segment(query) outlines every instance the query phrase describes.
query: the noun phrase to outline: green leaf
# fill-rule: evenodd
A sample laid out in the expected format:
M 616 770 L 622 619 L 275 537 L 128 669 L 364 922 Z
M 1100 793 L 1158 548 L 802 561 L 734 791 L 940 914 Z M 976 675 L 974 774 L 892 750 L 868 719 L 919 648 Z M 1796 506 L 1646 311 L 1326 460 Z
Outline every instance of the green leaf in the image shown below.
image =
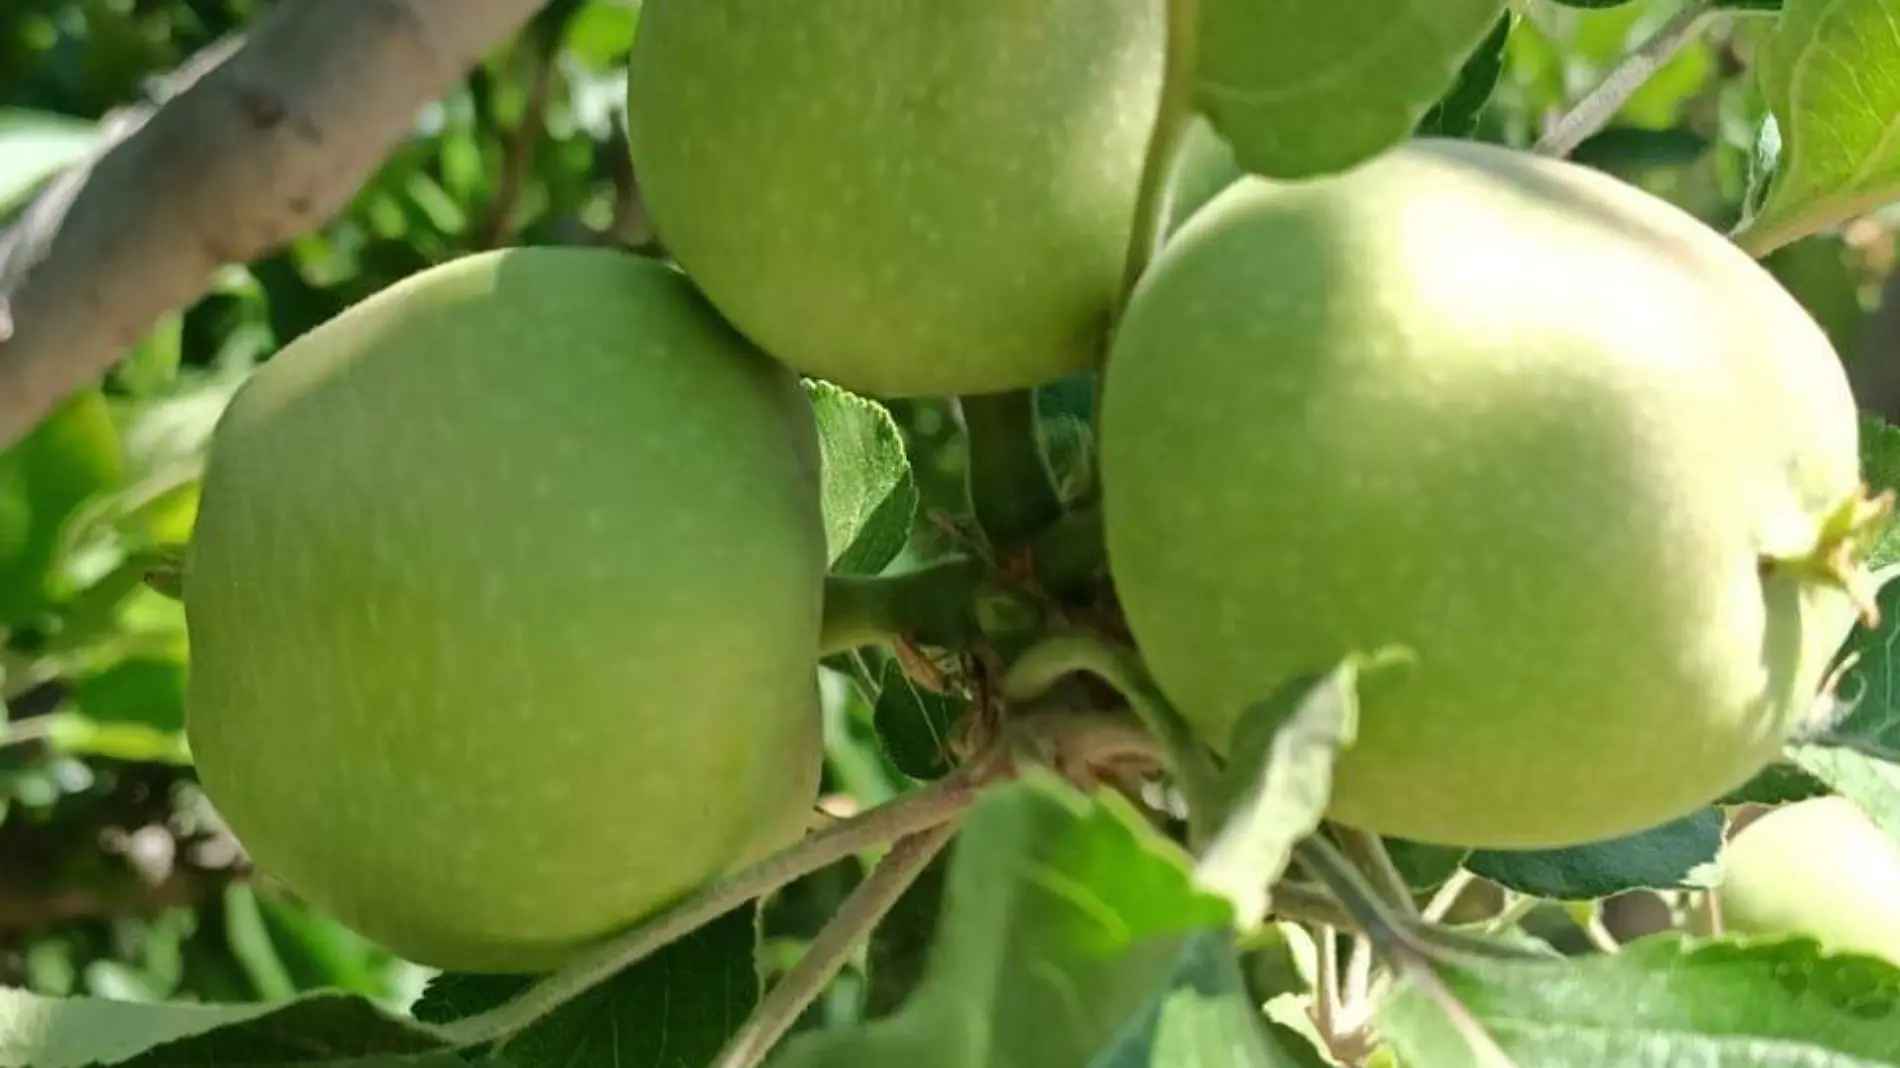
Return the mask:
M 560 1007 L 508 1040 L 503 1054 L 510 1063 L 523 1066 L 559 1065 L 563 1068 L 703 1068 L 751 1012 L 760 994 L 755 961 L 755 909 L 745 906 L 711 922 Z M 531 983 L 530 977 L 448 974 L 433 979 L 413 1010 L 419 1021 L 441 1024 L 499 1006 Z
M 1353 743 L 1357 728 L 1359 675 L 1365 664 L 1354 656 L 1323 675 L 1296 678 L 1248 709 L 1235 728 L 1232 754 L 1223 785 L 1229 808 L 1222 826 L 1204 850 L 1196 871 L 1197 883 L 1231 901 L 1243 928 L 1251 929 L 1266 919 L 1271 887 L 1284 872 L 1296 844 L 1317 830 L 1331 801 L 1333 767 L 1341 750 Z
M 618 64 L 623 65 L 636 34 L 640 6 L 637 0 L 594 0 L 582 7 L 567 24 L 564 42 L 565 49 L 594 70 L 606 70 Z
M 1419 892 L 1435 890 L 1447 881 L 1463 866 L 1471 851 L 1461 847 L 1455 847 L 1388 837 L 1384 839 L 1388 854 L 1410 888 Z
M 74 394 L 55 408 L 30 434 L 0 455 L 0 628 L 26 621 L 48 608 L 59 596 L 57 573 L 69 521 L 97 495 L 113 487 L 123 475 L 118 432 L 101 391 L 94 387 Z
M 1878 417 L 1862 413 L 1860 418 L 1861 440 L 1861 476 L 1872 492 L 1893 491 L 1900 495 L 1900 429 L 1887 424 Z M 1868 560 L 1868 566 L 1877 571 L 1900 560 L 1900 512 L 1898 512 Z
M 901 434 L 889 411 L 877 403 L 820 380 L 802 380 L 815 413 L 820 436 L 823 470 L 823 507 L 831 568 L 842 573 L 875 574 L 896 557 L 906 544 L 919 499 Z
M 1827 785 L 1792 762 L 1779 761 L 1764 768 L 1745 784 L 1716 801 L 1716 805 L 1725 807 L 1746 804 L 1780 805 L 1819 796 L 1828 792 Z
M 865 971 L 867 978 L 863 1015 L 867 1020 L 885 1017 L 897 1011 L 912 997 L 928 972 L 933 941 L 939 927 L 952 850 L 940 851 L 870 934 Z
M 1405 0 L 1367 0 L 1347 5 L 1314 4 L 1304 0 L 1202 0 L 1196 99 L 1210 120 L 1231 143 L 1240 163 L 1254 173 L 1282 179 L 1314 176 L 1351 167 L 1403 141 L 1456 82 L 1466 62 L 1493 31 L 1506 8 L 1506 0 L 1441 0 L 1428 4 Z
M 1516 21 L 1515 13 L 1508 11 L 1496 21 L 1490 33 L 1466 61 L 1450 91 L 1424 115 L 1414 133 L 1419 136 L 1469 137 L 1477 130 L 1481 114 L 1503 74 L 1510 35 Z
M 872 721 L 881 744 L 894 765 L 906 775 L 919 780 L 936 780 L 955 767 L 950 742 L 955 725 L 969 704 L 965 701 L 920 687 L 910 679 L 895 656 L 879 652 L 882 663 Z
M 1648 830 L 1602 842 L 1551 850 L 1525 851 L 1478 850 L 1472 853 L 1465 866 L 1474 873 L 1517 892 L 1541 898 L 1568 901 L 1592 900 L 1636 889 L 1665 889 L 1705 885 L 1702 870 L 1716 860 L 1723 840 L 1724 817 L 1719 810 L 1708 808 Z
M 1900 760 L 1900 641 L 1900 581 L 1894 581 L 1900 566 L 1890 565 L 1875 573 L 1875 581 L 1881 585 L 1874 599 L 1881 615 L 1878 628 L 1856 626 L 1847 636 L 1840 653 L 1840 660 L 1853 659 L 1841 669 L 1834 690 L 1836 707 L 1830 720 L 1811 728 L 1801 743 L 1852 749 L 1883 760 Z
M 1786 0 L 1773 33 L 1759 48 L 1756 61 L 1762 92 L 1779 128 L 1783 148 L 1771 187 L 1759 209 L 1737 230 L 1736 241 L 1758 256 L 1900 198 L 1900 78 L 1894 77 L 1896 55 L 1900 55 L 1900 0 Z
M 1188 858 L 1117 794 L 1086 796 L 1039 770 L 989 792 L 966 817 L 950 866 L 943 916 L 927 975 L 912 1000 L 894 1015 L 859 1027 L 798 1036 L 773 1063 L 776 1068 L 853 1067 L 889 1064 L 920 1068 L 1084 1065 L 1123 1033 L 1129 1019 L 1167 989 L 1183 949 L 1194 934 L 1226 927 L 1231 917 L 1225 902 L 1197 891 L 1188 877 Z
M 99 135 L 93 122 L 71 116 L 17 108 L 0 108 L 0 220 L 34 194 L 42 184 L 65 168 L 82 160 L 97 144 Z
M 1846 749 L 1810 745 L 1796 748 L 1793 752 L 1794 759 L 1801 768 L 1862 809 L 1872 821 L 1896 841 L 1900 841 L 1900 766 Z
M 413 1023 L 384 1012 L 364 1000 L 327 993 L 311 994 L 290 1002 L 217 1005 L 109 1001 L 93 998 L 47 998 L 16 990 L 0 989 L 0 1068 L 84 1068 L 119 1065 L 129 1068 L 177 1068 L 181 1065 L 216 1065 L 234 1068 L 326 1064 L 341 1068 L 341 1062 L 427 1068 L 461 1063 L 442 1053 L 442 1041 Z
M 142 725 L 166 732 L 180 732 L 184 728 L 186 665 L 181 659 L 155 656 L 131 656 L 82 675 L 77 680 L 74 698 L 77 712 L 95 723 L 121 723 Z
M 1167 992 L 1148 1009 L 1131 1035 L 1089 1063 L 1089 1068 L 1325 1068 L 1305 1039 L 1282 1028 L 1268 1029 L 1245 983 L 1230 934 L 1224 932 L 1203 934 L 1187 944 Z
M 1455 997 L 1521 1068 L 1675 1068 L 1692 1064 L 1704 1068 L 1870 1068 L 1900 1064 L 1900 969 L 1864 956 L 1826 956 L 1808 939 L 1696 943 L 1671 934 L 1631 942 L 1621 953 L 1550 961 L 1483 962 L 1441 972 Z M 1379 1025 L 1407 1068 L 1465 1068 L 1476 1062 L 1439 1007 L 1408 984 L 1379 1008 Z

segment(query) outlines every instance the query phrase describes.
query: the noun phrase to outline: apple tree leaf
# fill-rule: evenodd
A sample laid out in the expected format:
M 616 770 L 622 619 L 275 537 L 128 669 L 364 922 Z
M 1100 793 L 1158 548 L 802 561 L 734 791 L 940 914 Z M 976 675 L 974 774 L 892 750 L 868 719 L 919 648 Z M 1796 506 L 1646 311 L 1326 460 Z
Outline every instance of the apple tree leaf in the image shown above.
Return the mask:
M 1673 933 L 1632 941 L 1618 954 L 1547 960 L 1479 961 L 1439 971 L 1452 994 L 1517 1065 L 1577 1068 L 1676 1068 L 1687 1063 L 1709 1068 L 1759 1068 L 1803 1065 L 1866 1068 L 1900 1065 L 1900 968 L 1867 956 L 1824 954 L 1812 940 L 1692 941 Z M 1408 982 L 1378 1008 L 1378 1025 L 1408 1068 L 1480 1064 L 1439 1006 Z
M 911 999 L 894 1014 L 865 1025 L 795 1036 L 774 1061 L 775 1068 L 809 1068 L 896 1064 L 920 1068 L 1002 1068 L 1009 1065 L 1085 1065 L 1123 1034 L 1128 1021 L 1168 990 L 1182 952 L 1196 934 L 1226 928 L 1232 916 L 1224 900 L 1199 892 L 1189 877 L 1188 856 L 1152 828 L 1119 794 L 1084 795 L 1048 773 L 1037 771 L 988 792 L 967 815 L 948 869 L 941 920 L 926 974 Z
M 906 674 L 896 657 L 873 649 L 865 654 L 881 662 L 879 685 L 873 713 L 875 729 L 885 753 L 900 771 L 917 780 L 933 780 L 947 774 L 955 765 L 950 743 L 954 726 L 968 706 L 968 701 L 919 686 Z
M 1510 35 L 1516 20 L 1515 13 L 1508 11 L 1497 20 L 1490 32 L 1465 62 L 1453 86 L 1421 119 L 1415 131 L 1418 136 L 1468 137 L 1477 130 L 1481 114 L 1503 75 Z
M 1199 107 L 1230 142 L 1242 167 L 1270 178 L 1306 178 L 1349 168 L 1403 141 L 1458 80 L 1463 66 L 1496 27 L 1507 0 L 1366 0 L 1351 4 L 1315 4 L 1302 0 L 1202 0 L 1196 94 Z
M 1850 749 L 1806 744 L 1793 750 L 1794 761 L 1804 770 L 1826 785 L 1834 792 L 1852 801 L 1894 840 L 1900 841 L 1900 766 Z
M 1195 872 L 1199 884 L 1233 902 L 1241 926 L 1250 929 L 1266 919 L 1271 887 L 1284 872 L 1295 845 L 1318 829 L 1331 799 L 1333 766 L 1341 750 L 1352 743 L 1357 730 L 1359 674 L 1364 666 L 1360 657 L 1350 657 L 1327 673 L 1293 679 L 1246 711 L 1235 728 L 1232 753 L 1223 784 L 1228 806 L 1226 819 L 1202 853 Z
M 1756 62 L 1762 93 L 1775 119 L 1783 147 L 1771 184 L 1761 205 L 1738 229 L 1735 240 L 1757 257 L 1900 198 L 1900 0 L 1786 0 L 1772 34 L 1759 49 Z
M 91 387 L 64 400 L 27 436 L 0 455 L 0 629 L 27 621 L 50 606 L 59 596 L 58 571 L 68 527 L 83 506 L 118 483 L 124 472 L 119 435 L 102 391 Z
M 1900 761 L 1900 580 L 1900 565 L 1890 564 L 1873 573 L 1879 588 L 1874 599 L 1881 615 L 1876 629 L 1857 625 L 1847 635 L 1838 656 L 1838 676 L 1832 693 L 1834 706 L 1825 720 L 1807 727 L 1798 744 L 1852 749 L 1880 760 Z
M 1209 932 L 1191 940 L 1183 951 L 1167 992 L 1154 1001 L 1127 1037 L 1089 1062 L 1089 1068 L 1324 1068 L 1325 1063 L 1304 1037 L 1264 1020 L 1243 977 L 1230 932 Z
M 329 992 L 311 993 L 290 1001 L 229 1004 L 146 1003 L 87 998 L 49 998 L 18 990 L 0 990 L 0 1068 L 175 1068 L 180 1065 L 240 1065 L 251 1068 L 352 1064 L 360 1068 L 453 1068 L 461 1063 L 427 1027 L 382 1011 L 367 1000 Z
M 560 1065 L 566 1068 L 700 1068 L 711 1061 L 756 1005 L 760 985 L 755 962 L 755 909 L 748 907 L 735 910 L 674 942 L 548 1014 L 508 1040 L 503 1056 L 516 1065 Z M 531 977 L 450 973 L 434 978 L 413 1010 L 418 1020 L 438 1025 L 494 1008 L 531 984 Z
M 1417 892 L 1432 891 L 1443 885 L 1463 866 L 1471 851 L 1465 848 L 1432 843 L 1421 843 L 1399 838 L 1385 837 L 1383 841 L 1395 868 L 1405 880 L 1408 887 Z
M 1718 807 L 1746 804 L 1781 805 L 1818 796 L 1829 792 L 1827 785 L 1791 761 L 1783 760 L 1768 765 L 1747 782 L 1716 801 Z
M 1860 419 L 1861 429 L 1861 465 L 1862 477 L 1872 492 L 1893 491 L 1900 496 L 1900 430 L 1875 416 L 1863 414 Z M 1900 509 L 1870 557 L 1869 566 L 1877 570 L 1900 560 Z
M 1716 808 L 1707 808 L 1648 830 L 1596 843 L 1549 850 L 1479 850 L 1472 853 L 1465 866 L 1472 872 L 1512 890 L 1535 897 L 1566 901 L 1586 901 L 1637 889 L 1666 889 L 1706 885 L 1706 867 L 1714 862 L 1723 843 L 1724 815 Z
M 823 510 L 831 570 L 841 573 L 876 574 L 901 552 L 907 540 L 918 502 L 918 492 L 911 473 L 902 435 L 890 413 L 881 404 L 821 380 L 802 380 L 817 419 L 822 453 Z

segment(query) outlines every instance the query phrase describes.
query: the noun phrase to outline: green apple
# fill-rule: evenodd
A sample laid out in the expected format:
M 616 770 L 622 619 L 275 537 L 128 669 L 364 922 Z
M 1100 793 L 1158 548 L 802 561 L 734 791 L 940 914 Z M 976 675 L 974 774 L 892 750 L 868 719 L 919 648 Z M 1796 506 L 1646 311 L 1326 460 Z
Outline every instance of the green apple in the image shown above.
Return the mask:
M 1161 3 L 1086 0 L 646 0 L 630 63 L 628 129 L 643 199 L 662 241 L 726 317 L 767 351 L 803 372 L 861 393 L 894 397 L 998 392 L 1036 385 L 1099 364 L 1130 238 L 1143 158 L 1158 103 L 1165 36 Z
M 1805 935 L 1814 938 L 1828 951 L 1876 955 L 1900 968 L 1900 843 L 1878 828 L 1861 809 L 1846 799 L 1828 795 L 1777 808 L 1744 827 L 1726 846 L 1720 862 L 1720 882 L 1713 894 L 1724 929 L 1740 934 Z
M 1860 494 L 1856 406 L 1827 337 L 1766 271 L 1701 222 L 1663 201 L 1590 169 L 1481 143 L 1417 139 L 1342 174 L 1289 184 L 1246 179 L 1220 193 L 1185 224 L 1138 287 L 1111 351 L 1102 400 L 1101 462 L 1109 565 L 1131 629 L 1161 687 L 1218 752 L 1245 710 L 1290 680 L 1382 646 L 1410 648 L 1415 666 L 1366 689 L 1356 740 L 1338 765 L 1331 815 L 1338 821 L 1413 840 L 1495 848 L 1549 848 L 1624 835 L 1676 818 L 1739 785 L 1769 761 L 1812 701 L 1867 592 L 1857 553 L 1874 512 Z
M 825 562 L 814 418 L 793 374 L 733 333 L 674 268 L 607 250 L 521 249 L 465 257 L 407 278 L 290 343 L 242 385 L 214 431 L 183 587 L 191 648 L 187 733 L 205 791 L 261 869 L 389 949 L 425 965 L 467 971 L 537 972 L 735 865 L 795 841 L 810 818 L 822 756 L 816 667 Z

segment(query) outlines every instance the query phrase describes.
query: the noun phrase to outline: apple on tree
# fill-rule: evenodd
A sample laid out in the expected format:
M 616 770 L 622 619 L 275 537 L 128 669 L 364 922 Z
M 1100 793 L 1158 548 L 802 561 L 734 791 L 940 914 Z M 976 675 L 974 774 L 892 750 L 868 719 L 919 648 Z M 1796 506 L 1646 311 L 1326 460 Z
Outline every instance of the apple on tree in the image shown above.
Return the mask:
M 290 343 L 241 386 L 213 436 L 183 589 L 192 650 L 187 731 L 204 789 L 262 870 L 389 949 L 425 965 L 468 971 L 540 972 L 718 874 L 796 841 L 810 818 L 823 754 L 816 669 L 826 554 L 813 414 L 793 374 L 752 347 L 718 317 L 676 270 L 622 252 L 527 248 L 473 255 L 408 277 Z
M 1764 935 L 1805 935 L 1818 941 L 1825 951 L 1866 953 L 1900 966 L 1900 846 L 1852 801 L 1829 794 L 1783 806 L 1759 816 L 1736 833 L 1724 849 L 1719 865 L 1719 881 L 1712 894 L 1723 929 L 1734 933 Z
M 1348 172 L 1298 183 L 1246 178 L 1224 189 L 1183 226 L 1137 287 L 1113 343 L 1103 388 L 1100 460 L 1109 564 L 1129 626 L 1158 683 L 1213 748 L 1224 750 L 1242 713 L 1290 680 L 1385 646 L 1410 648 L 1412 668 L 1367 682 L 1356 739 L 1337 764 L 1330 815 L 1343 823 L 1414 840 L 1493 848 L 1555 847 L 1635 833 L 1713 801 L 1772 760 L 1814 699 L 1831 658 L 1866 601 L 1863 532 L 1884 509 L 1861 495 L 1856 411 L 1840 362 L 1819 327 L 1769 274 L 1717 232 L 1672 204 L 1588 168 L 1481 143 L 1418 138 Z
M 665 246 L 728 319 L 767 351 L 801 371 L 858 392 L 881 396 L 981 394 L 1031 387 L 1097 365 L 1132 234 L 1144 154 L 1158 104 L 1165 42 L 1164 5 L 1093 0 L 647 0 L 629 64 L 628 134 L 645 205 Z

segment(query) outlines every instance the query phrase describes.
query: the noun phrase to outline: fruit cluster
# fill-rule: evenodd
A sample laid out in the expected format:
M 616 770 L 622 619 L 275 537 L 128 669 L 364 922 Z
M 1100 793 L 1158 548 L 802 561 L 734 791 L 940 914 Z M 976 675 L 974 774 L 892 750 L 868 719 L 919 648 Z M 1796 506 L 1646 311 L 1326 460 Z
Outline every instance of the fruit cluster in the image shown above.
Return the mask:
M 459 970 L 539 971 L 719 873 L 792 844 L 804 832 L 823 762 L 817 682 L 827 565 L 816 430 L 799 374 L 879 398 L 995 394 L 1098 373 L 1101 510 L 1108 573 L 1126 625 L 1159 687 L 1216 754 L 1248 708 L 1291 680 L 1379 647 L 1410 649 L 1410 668 L 1367 685 L 1356 740 L 1338 764 L 1331 814 L 1342 822 L 1414 840 L 1503 848 L 1576 844 L 1658 825 L 1730 791 L 1775 757 L 1820 690 L 1831 658 L 1866 601 L 1860 556 L 1872 506 L 1861 496 L 1855 405 L 1826 336 L 1757 263 L 1680 209 L 1591 169 L 1474 142 L 1416 138 L 1343 172 L 1291 182 L 1241 174 L 1204 126 L 1179 165 L 1167 241 L 1126 290 L 1164 48 L 1160 5 L 1074 0 L 838 0 L 822 16 L 782 0 L 647 0 L 631 65 L 628 126 L 643 196 L 673 263 L 602 249 L 522 248 L 474 255 L 418 273 L 300 337 L 247 380 L 215 433 L 183 587 L 192 639 L 189 739 L 206 790 L 263 869 L 410 959 Z

